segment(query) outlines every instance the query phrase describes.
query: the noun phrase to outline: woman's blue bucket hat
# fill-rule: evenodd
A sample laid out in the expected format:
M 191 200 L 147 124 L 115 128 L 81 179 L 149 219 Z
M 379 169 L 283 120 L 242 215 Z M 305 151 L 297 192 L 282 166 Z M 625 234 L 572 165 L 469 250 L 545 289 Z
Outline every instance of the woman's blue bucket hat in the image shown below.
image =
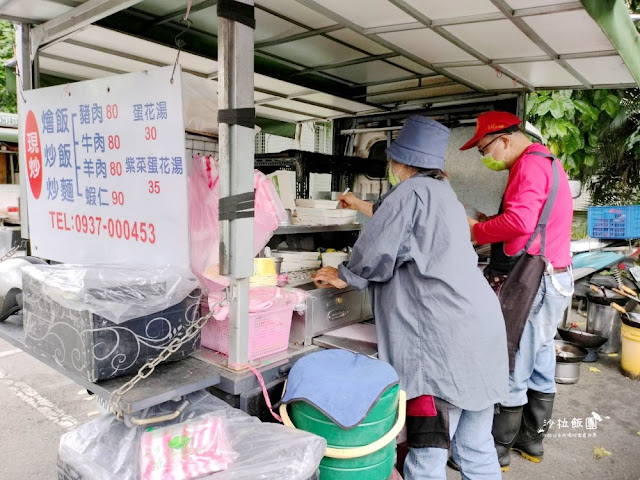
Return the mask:
M 422 116 L 412 116 L 407 120 L 396 139 L 386 151 L 388 157 L 399 163 L 425 169 L 444 169 L 445 157 L 450 131 L 447 127 L 430 118 Z

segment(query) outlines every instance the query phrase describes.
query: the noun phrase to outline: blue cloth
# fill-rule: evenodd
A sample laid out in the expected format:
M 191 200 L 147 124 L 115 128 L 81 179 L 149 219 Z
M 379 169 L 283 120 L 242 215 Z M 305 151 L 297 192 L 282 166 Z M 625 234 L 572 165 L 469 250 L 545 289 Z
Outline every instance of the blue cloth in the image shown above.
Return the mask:
M 406 122 L 396 139 L 386 151 L 388 157 L 399 163 L 425 169 L 444 169 L 445 157 L 450 131 L 447 127 L 430 118 L 421 116 L 412 116 Z
M 571 297 L 565 297 L 554 287 L 550 276 L 544 275 L 523 332 L 515 359 L 515 369 L 510 375 L 510 394 L 505 406 L 520 406 L 527 403 L 527 390 L 529 389 L 544 393 L 556 393 L 555 374 L 556 360 L 554 339 L 558 325 L 563 317 L 564 312 L 570 305 Z M 556 274 L 556 278 L 562 287 L 570 291 L 572 286 L 572 277 L 570 273 Z
M 285 395 L 281 402 L 286 404 L 296 401 L 305 401 L 314 406 L 339 425 L 346 429 L 353 428 L 363 421 L 377 401 L 388 388 L 399 383 L 398 375 L 389 364 L 366 356 L 341 350 L 327 350 L 311 354 L 297 361 L 289 373 Z
M 462 480 L 500 480 L 502 476 L 491 431 L 493 422 L 494 407 L 490 407 L 480 411 L 469 411 L 456 408 L 449 410 L 449 433 L 452 440 L 452 454 L 455 461 L 461 467 Z M 447 480 L 446 465 L 449 453 L 446 449 L 436 448 L 411 448 L 405 461 L 404 472 L 404 480 Z

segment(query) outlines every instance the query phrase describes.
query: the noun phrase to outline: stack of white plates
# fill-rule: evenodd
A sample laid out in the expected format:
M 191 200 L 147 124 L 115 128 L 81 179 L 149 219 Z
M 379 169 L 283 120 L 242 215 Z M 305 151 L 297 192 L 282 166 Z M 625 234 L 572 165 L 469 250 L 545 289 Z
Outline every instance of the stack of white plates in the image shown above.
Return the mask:
M 317 252 L 282 251 L 272 251 L 272 255 L 277 258 L 282 258 L 282 264 L 280 269 L 281 273 L 284 273 L 303 270 L 318 269 L 321 265 L 320 254 Z
M 295 199 L 296 207 L 310 208 L 326 210 L 335 210 L 340 202 L 332 200 L 324 200 L 302 199 Z
M 340 225 L 351 224 L 355 222 L 357 211 L 349 209 L 336 209 L 338 202 L 329 200 L 318 200 L 296 199 L 296 216 L 294 219 L 294 224 L 307 225 Z

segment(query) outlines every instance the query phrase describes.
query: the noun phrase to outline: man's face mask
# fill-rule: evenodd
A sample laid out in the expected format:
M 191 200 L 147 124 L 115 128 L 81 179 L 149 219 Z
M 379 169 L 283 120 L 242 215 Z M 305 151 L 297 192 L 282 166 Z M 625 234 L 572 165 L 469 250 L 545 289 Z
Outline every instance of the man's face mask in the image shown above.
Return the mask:
M 482 156 L 482 161 L 485 166 L 491 170 L 496 171 L 502 171 L 507 169 L 506 159 L 498 160 L 493 155 L 493 151 L 496 149 L 495 144 L 491 153 L 485 155 L 484 152 L 490 144 L 502 137 L 498 136 L 486 145 L 481 149 L 479 150 Z

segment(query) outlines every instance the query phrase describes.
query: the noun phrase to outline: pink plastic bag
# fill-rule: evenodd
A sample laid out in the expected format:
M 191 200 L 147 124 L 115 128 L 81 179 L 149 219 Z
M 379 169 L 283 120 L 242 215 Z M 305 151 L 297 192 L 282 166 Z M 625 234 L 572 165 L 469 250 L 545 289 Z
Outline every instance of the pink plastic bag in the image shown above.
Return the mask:
M 194 156 L 189 180 L 190 241 L 192 270 L 209 292 L 220 292 L 229 285 L 229 278 L 219 275 L 219 175 L 216 159 L 209 156 L 203 157 L 199 155 Z M 287 218 L 286 212 L 270 179 L 256 169 L 254 175 L 255 203 L 253 256 L 257 255 L 267 244 L 281 221 Z
M 218 169 L 215 160 L 211 156 L 202 157 L 198 154 L 194 156 L 188 182 L 189 186 L 190 239 L 191 267 L 203 286 L 210 292 L 216 292 L 224 290 L 229 284 L 229 278 L 218 275 L 219 255 L 219 223 L 218 219 L 219 201 Z
M 237 456 L 231 447 L 224 424 L 224 419 L 215 416 L 205 415 L 183 423 L 155 429 L 151 428 L 142 435 L 140 442 L 140 464 L 142 480 L 188 480 L 219 471 L 226 470 Z
M 303 313 L 306 308 L 306 291 L 299 289 L 291 288 L 269 287 L 250 287 L 249 313 L 256 313 L 263 312 L 284 307 L 292 308 L 299 313 Z M 224 293 L 215 293 L 209 295 L 208 300 L 209 303 L 208 308 L 213 308 L 215 321 L 226 320 L 229 315 L 229 305 L 225 304 L 221 306 L 217 306 L 224 298 Z

